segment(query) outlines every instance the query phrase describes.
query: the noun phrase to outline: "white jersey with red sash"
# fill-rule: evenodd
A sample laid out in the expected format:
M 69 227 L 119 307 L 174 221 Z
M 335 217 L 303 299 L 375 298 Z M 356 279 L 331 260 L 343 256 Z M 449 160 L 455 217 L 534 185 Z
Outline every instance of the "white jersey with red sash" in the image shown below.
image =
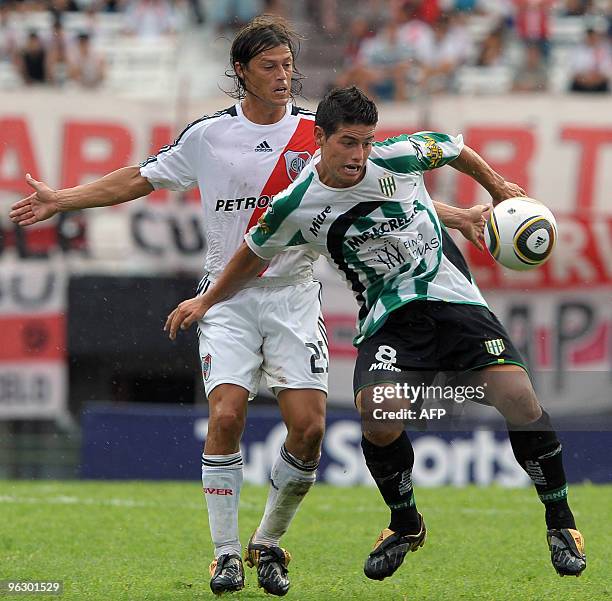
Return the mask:
M 228 109 L 203 117 L 187 126 L 174 143 L 163 148 L 140 165 L 141 174 L 156 188 L 184 191 L 199 186 L 204 216 L 203 224 L 207 251 L 203 267 L 213 280 L 218 276 L 242 242 L 245 234 L 257 222 L 270 203 L 273 196 L 290 185 L 313 156 L 316 147 L 313 138 L 314 114 L 289 103 L 284 117 L 273 125 L 259 125 L 247 120 L 239 103 Z M 312 261 L 318 256 L 312 250 L 290 249 L 274 259 L 261 278 L 286 278 L 301 280 L 312 273 Z
M 141 173 L 154 187 L 182 191 L 198 186 L 202 200 L 203 224 L 206 243 L 205 274 L 198 288 L 198 293 L 205 293 L 242 243 L 245 235 L 264 214 L 273 196 L 288 187 L 310 161 L 316 150 L 313 136 L 314 114 L 289 103 L 284 117 L 275 124 L 259 125 L 247 120 L 238 104 L 190 124 L 175 141 L 141 164 Z M 320 283 L 312 281 L 312 264 L 319 254 L 315 251 L 293 248 L 279 254 L 259 278 L 233 297 L 212 307 L 198 324 L 199 346 L 204 384 L 207 395 L 219 384 L 235 384 L 245 388 L 251 397 L 257 394 L 262 374 L 268 388 L 276 391 L 286 388 L 327 390 L 328 357 L 326 332 L 321 313 Z

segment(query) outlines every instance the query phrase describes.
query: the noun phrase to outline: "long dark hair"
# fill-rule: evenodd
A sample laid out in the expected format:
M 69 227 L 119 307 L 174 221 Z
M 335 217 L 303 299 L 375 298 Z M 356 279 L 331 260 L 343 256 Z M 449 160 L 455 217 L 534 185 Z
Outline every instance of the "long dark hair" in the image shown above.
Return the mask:
M 240 100 L 244 98 L 246 94 L 245 80 L 238 75 L 235 69 L 236 62 L 240 64 L 244 69 L 252 58 L 264 51 L 280 46 L 287 46 L 292 56 L 293 72 L 291 83 L 291 96 L 301 95 L 302 87 L 301 81 L 304 77 L 297 68 L 295 63 L 300 49 L 300 40 L 303 39 L 289 24 L 285 19 L 275 15 L 261 15 L 253 19 L 238 32 L 232 44 L 230 52 L 230 68 L 225 72 L 226 76 L 232 79 L 234 86 L 232 90 L 226 92 L 230 97 Z

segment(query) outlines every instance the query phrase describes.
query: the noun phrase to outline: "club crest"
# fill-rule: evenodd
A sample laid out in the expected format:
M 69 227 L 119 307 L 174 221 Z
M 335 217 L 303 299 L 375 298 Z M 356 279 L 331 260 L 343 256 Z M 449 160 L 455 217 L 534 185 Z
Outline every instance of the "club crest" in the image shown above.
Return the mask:
M 312 156 L 308 151 L 294 151 L 288 150 L 284 152 L 284 157 L 287 175 L 292 182 L 298 177 L 302 170 L 310 160 Z
M 269 234 L 271 230 L 269 225 L 268 224 L 265 220 L 265 214 L 258 219 L 257 223 L 263 234 Z
M 203 357 L 202 358 L 202 371 L 204 380 L 207 381 L 210 375 L 212 359 L 211 355 L 210 353 Z
M 427 151 L 426 155 L 429 160 L 429 167 L 432 169 L 439 166 L 440 163 L 443 158 L 443 151 L 435 139 L 427 135 L 423 135 L 426 141 L 425 143 Z
M 505 345 L 503 339 L 496 339 L 492 340 L 488 340 L 484 342 L 485 347 L 487 352 L 495 356 L 499 356 L 505 349 Z
M 390 198 L 393 196 L 396 190 L 396 183 L 394 178 L 391 174 L 378 179 L 380 189 L 383 195 Z

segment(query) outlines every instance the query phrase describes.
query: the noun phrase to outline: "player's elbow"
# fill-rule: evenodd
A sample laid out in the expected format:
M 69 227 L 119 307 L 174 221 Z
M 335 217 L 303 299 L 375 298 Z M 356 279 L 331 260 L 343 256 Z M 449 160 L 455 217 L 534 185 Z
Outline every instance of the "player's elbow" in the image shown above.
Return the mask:
M 132 166 L 134 167 L 129 167 L 127 187 L 130 195 L 134 198 L 139 198 L 147 195 L 154 191 L 153 185 L 140 172 L 140 166 Z
M 464 171 L 473 156 L 473 150 L 465 144 L 460 153 L 453 160 L 449 161 L 448 165 L 460 171 Z
M 147 195 L 154 191 L 153 185 L 140 172 L 140 166 L 128 166 L 117 170 L 109 174 L 100 180 L 104 187 L 104 196 L 110 200 L 107 204 L 118 204 L 136 199 Z

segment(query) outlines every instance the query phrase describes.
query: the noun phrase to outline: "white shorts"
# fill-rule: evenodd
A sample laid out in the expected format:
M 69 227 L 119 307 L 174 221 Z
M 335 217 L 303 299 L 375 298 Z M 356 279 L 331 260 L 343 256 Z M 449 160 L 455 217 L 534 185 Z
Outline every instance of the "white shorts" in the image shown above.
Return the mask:
M 327 393 L 328 367 L 328 343 L 321 310 L 321 284 L 315 280 L 297 284 L 246 288 L 228 300 L 213 306 L 198 324 L 199 350 L 205 389 L 207 396 L 217 385 L 229 383 L 241 386 L 249 391 L 249 399 L 257 394 L 262 376 L 266 386 L 276 394 L 279 389 L 318 389 Z M 199 293 L 208 287 L 200 285 Z

